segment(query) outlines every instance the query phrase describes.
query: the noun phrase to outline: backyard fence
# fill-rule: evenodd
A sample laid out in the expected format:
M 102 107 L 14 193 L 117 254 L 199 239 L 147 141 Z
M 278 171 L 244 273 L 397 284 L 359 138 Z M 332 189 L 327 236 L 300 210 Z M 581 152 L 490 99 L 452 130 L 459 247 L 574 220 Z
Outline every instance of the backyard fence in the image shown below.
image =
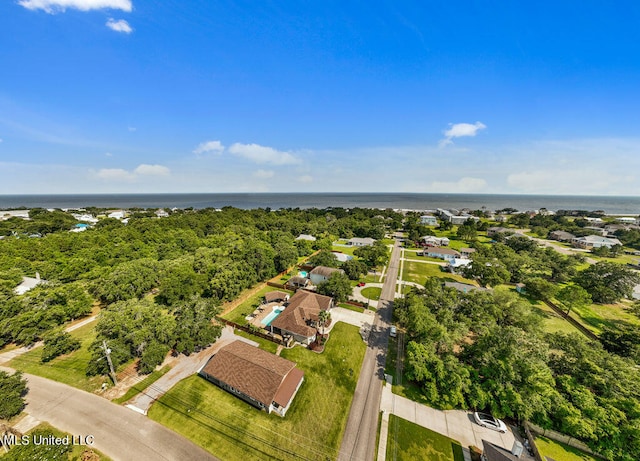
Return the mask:
M 529 423 L 525 421 L 524 426 L 526 436 L 529 441 L 531 447 L 533 451 L 533 455 L 535 460 L 538 461 L 544 461 L 539 452 L 537 446 L 535 442 L 535 439 L 531 432 Z
M 277 344 L 286 346 L 286 344 L 281 340 L 270 335 L 262 333 L 262 332 L 254 330 L 247 326 L 240 325 L 234 322 L 221 318 L 218 319 L 227 325 L 231 326 L 235 329 L 241 330 L 251 334 L 258 337 L 268 340 Z
M 591 455 L 604 459 L 602 456 L 594 452 L 585 444 L 579 440 L 564 434 L 549 429 L 545 429 L 530 422 L 525 422 L 525 428 L 528 432 L 530 430 L 541 436 L 546 437 L 552 440 L 557 441 L 578 449 Z M 537 448 L 533 449 L 537 452 Z

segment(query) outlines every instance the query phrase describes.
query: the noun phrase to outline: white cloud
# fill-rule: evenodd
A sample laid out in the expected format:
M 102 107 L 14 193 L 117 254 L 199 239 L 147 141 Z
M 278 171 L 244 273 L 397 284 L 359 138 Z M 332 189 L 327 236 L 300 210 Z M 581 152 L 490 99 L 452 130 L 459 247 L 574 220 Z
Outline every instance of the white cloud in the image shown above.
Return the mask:
M 30 10 L 37 10 L 39 9 L 51 14 L 59 12 L 63 12 L 68 8 L 82 11 L 86 11 L 104 9 L 108 9 L 121 10 L 127 12 L 132 12 L 132 4 L 131 0 L 19 0 L 18 4 Z
M 290 153 L 279 151 L 270 147 L 258 145 L 259 144 L 246 144 L 236 143 L 229 147 L 229 152 L 240 157 L 246 158 L 259 164 L 271 164 L 276 165 L 297 164 L 301 163 L 301 160 Z
M 313 177 L 309 175 L 302 175 L 304 176 L 300 176 L 297 180 L 302 183 L 310 183 L 313 181 Z
M 440 141 L 439 144 L 442 147 L 453 143 L 453 138 L 464 137 L 474 137 L 481 130 L 485 129 L 487 127 L 483 123 L 478 121 L 474 124 L 464 123 L 450 124 L 450 128 L 444 131 L 445 138 Z
M 126 20 L 122 19 L 118 20 L 112 19 L 114 18 L 109 18 L 106 23 L 106 26 L 112 30 L 118 32 L 129 34 L 133 32 L 133 29 Z
M 130 182 L 135 180 L 136 175 L 124 169 L 119 169 L 114 168 L 110 169 L 101 169 L 97 171 L 96 176 L 101 179 L 106 181 L 125 182 Z
M 203 154 L 209 152 L 220 154 L 224 151 L 224 147 L 220 141 L 217 140 L 213 141 L 206 141 L 198 145 L 193 151 L 193 153 L 198 155 Z
M 261 179 L 268 179 L 274 177 L 274 171 L 270 170 L 265 170 L 261 169 L 256 171 L 253 174 L 254 177 Z
M 138 175 L 153 176 L 168 176 L 170 173 L 170 169 L 166 167 L 161 165 L 156 165 L 142 164 L 135 168 L 134 173 Z
M 128 129 L 129 132 L 136 132 L 137 130 L 137 128 L 135 127 L 129 126 Z

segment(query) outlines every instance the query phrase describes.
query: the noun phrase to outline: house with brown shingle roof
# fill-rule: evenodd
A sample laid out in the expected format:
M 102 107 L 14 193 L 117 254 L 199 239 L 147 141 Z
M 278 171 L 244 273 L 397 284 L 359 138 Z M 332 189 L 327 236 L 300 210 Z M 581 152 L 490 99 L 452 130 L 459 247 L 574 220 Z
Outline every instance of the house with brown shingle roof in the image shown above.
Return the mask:
M 269 413 L 273 411 L 284 417 L 304 379 L 304 372 L 296 367 L 295 363 L 265 351 L 241 341 L 236 340 L 220 349 L 206 364 L 198 373 L 204 378 L 254 406 Z
M 295 341 L 304 344 L 311 344 L 316 338 L 319 316 L 318 315 L 321 310 L 328 311 L 333 307 L 334 303 L 333 298 L 304 290 L 299 290 L 290 299 L 283 312 L 271 322 L 270 326 L 273 332 L 285 336 L 292 336 Z
M 265 293 L 265 302 L 268 303 L 274 302 L 287 301 L 289 298 L 289 294 L 282 291 L 273 291 Z

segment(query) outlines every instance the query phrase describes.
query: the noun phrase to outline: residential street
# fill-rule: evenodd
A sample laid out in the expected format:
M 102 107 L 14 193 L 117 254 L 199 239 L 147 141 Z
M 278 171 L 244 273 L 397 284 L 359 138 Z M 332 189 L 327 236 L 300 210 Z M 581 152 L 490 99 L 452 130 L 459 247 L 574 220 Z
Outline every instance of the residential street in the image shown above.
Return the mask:
M 390 259 L 387 271 L 387 275 L 378 304 L 378 311 L 369 339 L 368 347 L 365 356 L 350 411 L 338 458 L 341 461 L 351 460 L 370 461 L 374 457 L 383 381 L 390 323 L 396 282 L 398 273 L 400 253 L 400 241 L 396 240 Z
M 144 416 L 112 403 L 96 395 L 85 392 L 63 384 L 33 375 L 24 374 L 28 381 L 29 392 L 26 397 L 27 403 L 26 411 L 31 417 L 48 422 L 57 428 L 76 436 L 94 436 L 94 447 L 115 461 L 126 460 L 138 461 L 155 460 L 179 461 L 217 460 L 212 455 L 183 437 Z

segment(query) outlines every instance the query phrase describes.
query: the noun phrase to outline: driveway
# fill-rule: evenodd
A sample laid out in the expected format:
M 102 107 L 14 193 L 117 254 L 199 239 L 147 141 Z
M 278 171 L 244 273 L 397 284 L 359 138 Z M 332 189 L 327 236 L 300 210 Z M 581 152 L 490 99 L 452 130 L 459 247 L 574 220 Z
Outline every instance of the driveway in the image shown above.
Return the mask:
M 441 411 L 392 393 L 391 384 L 387 384 L 383 387 L 381 403 L 381 410 L 395 415 L 426 428 L 447 436 L 461 443 L 462 447 L 466 449 L 470 446 L 482 447 L 482 440 L 486 440 L 507 450 L 511 450 L 516 439 L 510 428 L 505 434 L 482 427 L 475 423 L 471 412 L 456 410 Z M 532 459 L 525 453 L 520 457 L 524 460 Z
M 372 283 L 367 283 L 364 287 L 360 287 L 356 286 L 353 289 L 352 297 L 359 302 L 366 303 L 373 307 L 377 308 L 378 304 L 378 300 L 371 300 L 363 295 L 362 294 L 363 289 L 371 287 L 375 287 L 382 288 L 384 284 L 382 283 L 376 283 L 370 282 Z
M 175 366 L 152 385 L 143 392 L 139 394 L 130 401 L 127 407 L 139 413 L 146 414 L 151 405 L 180 381 L 196 373 L 204 366 L 211 356 L 217 352 L 222 347 L 236 340 L 240 340 L 255 346 L 259 345 L 255 342 L 240 336 L 236 336 L 232 327 L 226 325 L 222 331 L 221 335 L 213 345 L 206 349 L 188 356 L 180 355 Z
M 368 310 L 366 310 L 362 313 L 339 307 L 335 307 L 331 309 L 331 317 L 332 319 L 331 326 L 325 331 L 330 332 L 334 325 L 338 322 L 342 322 L 362 328 L 365 324 L 372 325 L 375 319 L 375 312 Z

